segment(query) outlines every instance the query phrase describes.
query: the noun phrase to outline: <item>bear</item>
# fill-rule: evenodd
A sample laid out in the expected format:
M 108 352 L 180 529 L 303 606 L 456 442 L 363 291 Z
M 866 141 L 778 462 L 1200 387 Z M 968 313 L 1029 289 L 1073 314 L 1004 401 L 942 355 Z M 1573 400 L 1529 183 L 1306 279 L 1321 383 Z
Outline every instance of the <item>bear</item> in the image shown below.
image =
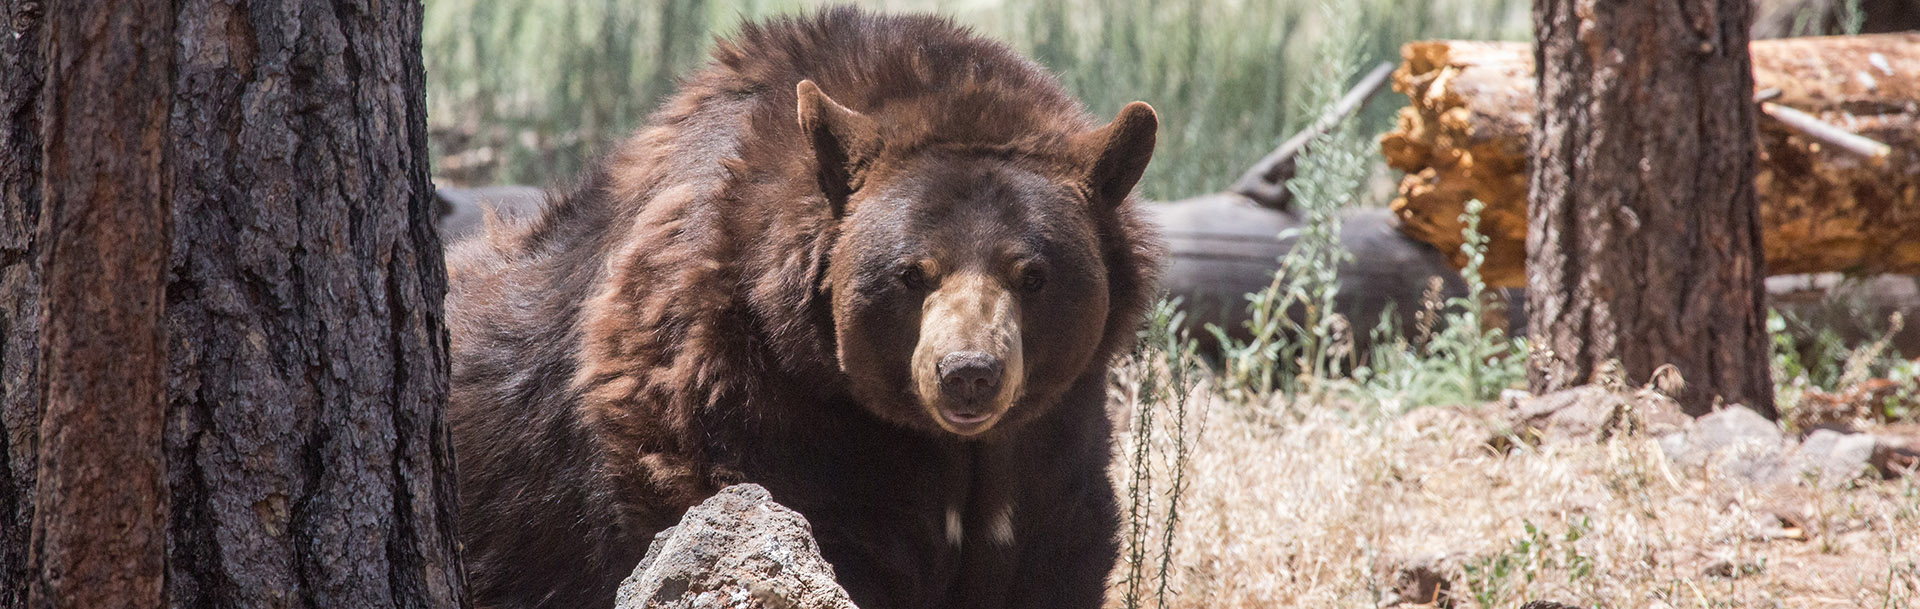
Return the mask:
M 1157 284 L 1162 248 L 1132 194 L 1153 153 L 1158 119 L 1151 106 L 1134 101 L 1109 122 L 1096 121 L 1046 70 L 1003 45 L 938 16 L 885 15 L 839 7 L 742 26 L 631 136 L 532 219 L 497 223 L 449 249 L 450 426 L 460 488 L 459 535 L 474 600 L 479 607 L 606 607 L 658 532 L 726 485 L 752 481 L 810 520 L 822 553 L 853 600 L 863 608 L 1098 607 L 1117 554 L 1118 508 L 1107 473 L 1113 449 L 1106 395 L 1110 362 L 1129 349 Z

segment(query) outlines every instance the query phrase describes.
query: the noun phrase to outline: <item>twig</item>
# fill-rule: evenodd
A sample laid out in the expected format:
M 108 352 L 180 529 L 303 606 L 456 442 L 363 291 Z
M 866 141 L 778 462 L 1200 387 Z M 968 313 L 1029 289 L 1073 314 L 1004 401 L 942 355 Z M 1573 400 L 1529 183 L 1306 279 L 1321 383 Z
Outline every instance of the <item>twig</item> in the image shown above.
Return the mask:
M 1297 156 L 1307 149 L 1313 139 L 1330 130 L 1347 116 L 1352 114 L 1385 85 L 1394 68 L 1391 62 L 1381 62 L 1310 126 L 1286 140 L 1277 148 L 1252 166 L 1228 191 L 1248 197 L 1263 207 L 1286 211 L 1290 206 L 1291 194 L 1285 184 L 1295 173 Z
M 1813 140 L 1866 158 L 1873 162 L 1880 162 L 1890 154 L 1891 148 L 1887 144 L 1853 133 L 1801 110 L 1771 102 L 1761 102 L 1760 107 L 1762 112 Z

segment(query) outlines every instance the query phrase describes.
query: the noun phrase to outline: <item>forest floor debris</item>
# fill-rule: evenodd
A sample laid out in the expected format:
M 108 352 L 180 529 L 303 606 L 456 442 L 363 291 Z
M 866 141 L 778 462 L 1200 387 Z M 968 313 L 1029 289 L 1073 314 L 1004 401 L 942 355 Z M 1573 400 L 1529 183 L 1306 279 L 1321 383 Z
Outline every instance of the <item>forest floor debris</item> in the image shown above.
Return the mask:
M 1786 430 L 1743 409 L 1727 409 L 1696 421 L 1668 418 L 1646 400 L 1593 388 L 1540 397 L 1518 395 L 1483 405 L 1422 407 L 1395 414 L 1313 397 L 1248 404 L 1224 400 L 1202 388 L 1193 395 L 1205 411 L 1201 429 L 1184 431 L 1191 445 L 1188 485 L 1170 539 L 1167 607 L 1373 606 L 1510 607 L 1545 599 L 1586 607 L 1907 607 L 1920 600 L 1920 483 L 1893 456 L 1917 446 L 1908 424 L 1885 424 L 1863 429 Z M 1149 459 L 1153 489 L 1164 505 L 1172 459 Z M 1146 434 L 1122 431 L 1121 451 L 1140 438 L 1168 445 L 1177 434 L 1165 429 Z M 1123 457 L 1114 468 L 1123 490 L 1133 463 Z M 1163 527 L 1167 518 L 1155 515 L 1149 527 Z

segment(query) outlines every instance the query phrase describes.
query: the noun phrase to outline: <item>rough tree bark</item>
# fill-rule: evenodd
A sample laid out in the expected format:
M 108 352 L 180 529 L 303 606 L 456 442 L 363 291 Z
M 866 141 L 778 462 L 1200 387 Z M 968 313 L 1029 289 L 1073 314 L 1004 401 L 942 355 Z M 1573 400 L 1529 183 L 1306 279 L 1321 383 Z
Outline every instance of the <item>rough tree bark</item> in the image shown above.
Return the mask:
M 1662 364 L 1674 364 L 1686 382 L 1679 401 L 1690 414 L 1706 413 L 1717 396 L 1776 418 L 1768 369 L 1759 216 L 1755 193 L 1756 153 L 1752 71 L 1748 48 L 1749 0 L 1542 0 L 1534 4 L 1538 107 L 1531 144 L 1530 213 L 1528 234 L 1530 333 L 1536 339 L 1529 384 L 1536 393 L 1587 383 L 1608 361 L 1617 360 L 1626 383 L 1642 383 Z
M 42 275 L 37 391 L 40 395 L 34 496 L 38 499 L 30 524 L 28 605 L 51 608 L 127 607 L 136 609 L 162 607 L 166 517 L 161 439 L 166 399 L 163 306 L 168 238 L 168 168 L 163 148 L 167 128 L 171 26 L 168 0 L 127 0 L 85 11 L 57 11 L 47 23 L 47 80 L 60 85 L 45 89 L 41 159 L 41 214 L 35 235 Z
M 128 90 L 163 104 L 170 122 L 152 141 L 170 167 L 172 235 L 164 259 L 165 403 L 163 495 L 166 603 L 175 607 L 460 607 L 465 595 L 454 537 L 455 484 L 443 413 L 447 385 L 447 350 L 441 305 L 445 283 L 427 169 L 420 3 L 341 0 L 178 0 L 136 28 L 169 27 L 162 49 L 173 66 L 150 75 L 168 86 Z M 94 4 L 4 0 L 14 35 L 0 47 L 0 154 L 0 203 L 0 316 L 7 467 L 0 469 L 0 607 L 24 607 L 21 580 L 38 577 L 17 525 L 39 522 L 62 505 L 34 476 L 35 458 L 45 459 L 49 393 L 14 392 L 15 387 L 47 387 L 48 368 L 26 362 L 36 352 L 22 337 L 53 333 L 32 320 L 59 304 L 50 279 L 55 268 L 36 263 L 59 243 L 18 231 L 53 214 L 52 166 L 10 161 L 54 145 L 41 117 L 72 79 L 48 79 L 40 11 L 87 16 Z M 91 451 L 122 439 L 91 437 Z
M 34 452 L 38 439 L 40 404 L 38 381 L 41 295 L 36 229 L 41 213 L 40 188 L 40 89 L 45 76 L 42 10 L 39 1 L 3 0 L 5 30 L 0 30 L 0 89 L 0 608 L 23 607 L 31 578 L 28 563 L 37 459 Z

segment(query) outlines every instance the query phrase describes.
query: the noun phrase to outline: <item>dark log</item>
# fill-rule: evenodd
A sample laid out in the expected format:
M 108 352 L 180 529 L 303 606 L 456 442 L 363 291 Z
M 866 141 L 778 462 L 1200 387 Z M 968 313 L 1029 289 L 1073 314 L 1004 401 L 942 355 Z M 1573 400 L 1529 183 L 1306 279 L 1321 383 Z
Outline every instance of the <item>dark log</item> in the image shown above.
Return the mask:
M 1169 248 L 1170 265 L 1162 281 L 1170 296 L 1182 298 L 1190 333 L 1209 350 L 1217 347 L 1207 325 L 1216 325 L 1238 339 L 1247 340 L 1248 295 L 1266 289 L 1295 240 L 1279 237 L 1282 232 L 1299 225 L 1300 219 L 1289 213 L 1264 207 L 1238 194 L 1222 193 L 1173 202 L 1146 205 L 1148 217 L 1159 225 Z M 1348 319 L 1354 331 L 1356 352 L 1364 354 L 1371 345 L 1369 334 L 1390 306 L 1402 331 L 1415 327 L 1414 316 L 1433 276 L 1443 279 L 1441 298 L 1464 296 L 1467 290 L 1458 273 L 1429 245 L 1410 239 L 1395 229 L 1393 217 L 1386 209 L 1357 209 L 1345 213 L 1340 244 L 1354 256 L 1338 269 L 1341 285 L 1335 301 L 1335 311 Z

